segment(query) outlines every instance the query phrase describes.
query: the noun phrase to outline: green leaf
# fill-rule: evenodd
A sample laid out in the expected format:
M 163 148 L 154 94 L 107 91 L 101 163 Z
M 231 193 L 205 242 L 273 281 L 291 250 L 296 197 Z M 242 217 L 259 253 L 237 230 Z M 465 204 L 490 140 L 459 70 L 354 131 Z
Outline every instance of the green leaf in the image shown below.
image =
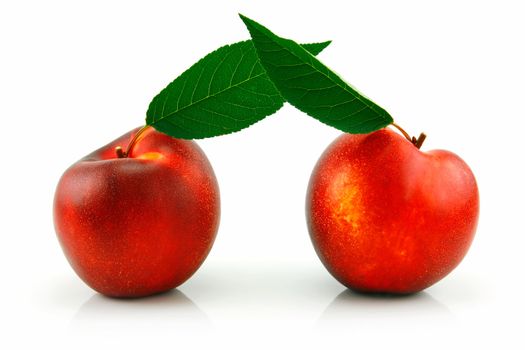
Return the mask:
M 244 41 L 230 45 L 226 45 L 207 55 L 183 73 L 157 95 L 150 104 L 147 113 L 146 124 L 173 137 L 188 139 L 206 138 L 235 132 L 247 127 L 274 113 L 283 106 L 284 101 L 280 94 L 266 74 L 260 63 L 254 47 L 251 41 Z M 305 48 L 314 54 L 321 52 L 330 42 L 305 44 Z
M 302 111 L 324 123 L 334 127 L 342 131 L 352 133 L 369 133 L 393 123 L 392 117 L 384 110 L 343 81 L 340 77 L 294 41 L 279 37 L 263 26 L 244 16 L 240 15 L 250 33 L 261 63 L 270 78 L 286 101 Z

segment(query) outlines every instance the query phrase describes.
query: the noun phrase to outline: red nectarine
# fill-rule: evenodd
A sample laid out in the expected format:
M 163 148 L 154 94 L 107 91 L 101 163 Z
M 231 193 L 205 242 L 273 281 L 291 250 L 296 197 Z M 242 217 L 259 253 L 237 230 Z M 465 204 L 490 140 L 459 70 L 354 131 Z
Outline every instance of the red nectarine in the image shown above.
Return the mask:
M 390 129 L 383 129 L 370 134 L 360 135 L 344 134 L 334 141 L 320 158 L 311 177 L 307 194 L 307 221 L 311 238 L 318 256 L 332 275 L 347 287 L 366 292 L 409 293 L 416 292 L 426 288 L 443 278 L 459 264 L 471 244 L 477 225 L 479 209 L 478 188 L 473 174 L 465 162 L 451 152 L 440 150 L 422 152 L 414 144 Z
M 89 286 L 105 295 L 119 297 L 139 297 L 172 289 L 187 280 L 203 262 L 212 246 L 219 225 L 219 190 L 213 170 L 202 150 L 192 141 L 176 139 L 148 127 L 135 139 L 136 130 L 128 133 L 77 162 L 64 173 L 57 186 L 54 203 L 54 221 L 57 234 L 65 254 L 74 270 Z M 133 142 L 127 155 L 117 146 L 124 147 Z

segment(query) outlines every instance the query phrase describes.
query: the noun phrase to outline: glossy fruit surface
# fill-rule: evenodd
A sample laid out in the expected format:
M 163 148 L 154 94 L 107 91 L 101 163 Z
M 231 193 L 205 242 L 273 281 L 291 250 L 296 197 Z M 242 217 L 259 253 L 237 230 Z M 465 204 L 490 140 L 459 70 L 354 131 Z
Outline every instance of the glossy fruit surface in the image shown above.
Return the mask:
M 306 213 L 310 235 L 316 251 L 324 265 L 334 277 L 347 287 L 363 292 L 412 293 L 426 288 L 443 278 L 457 266 L 465 255 L 474 237 L 479 213 L 479 198 L 477 185 L 473 174 L 465 162 L 451 152 L 440 150 L 423 152 L 399 134 L 388 129 L 383 129 L 373 133 L 364 135 L 342 135 L 333 142 L 320 158 L 312 174 L 307 192 Z
M 126 134 L 75 163 L 62 176 L 56 190 L 54 204 L 54 219 L 56 232 L 66 257 L 77 274 L 92 288 L 105 295 L 117 297 L 138 297 L 162 292 L 176 287 L 184 282 L 198 269 L 211 249 L 219 224 L 220 209 L 218 185 L 212 168 L 205 155 L 195 142 L 173 138 L 149 128 L 140 136 L 127 158 L 118 158 L 115 149 L 118 145 L 125 148 L 138 130 Z

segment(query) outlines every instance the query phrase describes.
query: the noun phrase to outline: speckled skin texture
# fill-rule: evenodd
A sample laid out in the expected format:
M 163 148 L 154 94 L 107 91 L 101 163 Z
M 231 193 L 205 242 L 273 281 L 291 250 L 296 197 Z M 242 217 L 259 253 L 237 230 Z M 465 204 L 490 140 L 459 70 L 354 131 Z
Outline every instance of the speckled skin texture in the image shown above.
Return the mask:
M 115 146 L 121 146 L 125 149 L 137 130 L 128 133 L 77 162 L 64 173 L 57 186 L 54 203 L 54 221 L 57 235 L 66 256 L 74 270 L 87 284 L 100 293 L 115 297 L 139 297 L 166 291 L 178 286 L 188 279 L 200 266 L 211 249 L 219 224 L 220 209 L 218 184 L 211 166 L 202 150 L 192 141 L 175 139 L 149 128 L 137 142 L 128 158 L 116 158 Z
M 384 129 L 365 135 L 342 135 L 333 142 L 320 158 L 312 174 L 307 192 L 306 213 L 308 226 L 314 247 L 323 264 L 336 279 L 349 288 L 364 292 L 407 294 L 423 290 L 443 278 L 458 265 L 471 245 L 477 225 L 479 213 L 479 198 L 477 185 L 473 174 L 465 162 L 451 152 L 440 150 L 422 152 L 402 136 L 388 129 Z

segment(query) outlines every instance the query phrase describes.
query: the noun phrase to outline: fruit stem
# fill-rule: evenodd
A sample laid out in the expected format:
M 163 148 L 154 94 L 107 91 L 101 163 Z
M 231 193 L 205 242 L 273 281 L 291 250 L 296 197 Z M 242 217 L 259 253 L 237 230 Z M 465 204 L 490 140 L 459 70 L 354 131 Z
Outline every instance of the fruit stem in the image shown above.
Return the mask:
M 396 124 L 397 123 L 392 122 L 391 125 L 400 131 L 407 140 L 413 144 L 419 149 L 420 149 L 427 136 L 426 135 L 425 133 L 421 133 L 419 137 L 417 139 L 414 137 L 410 137 L 410 136 L 403 128 Z
M 134 145 L 138 142 L 140 138 L 143 134 L 149 127 L 149 125 L 145 125 L 140 129 L 137 132 L 131 140 L 128 145 L 125 152 L 123 151 L 121 146 L 117 146 L 115 149 L 118 158 L 126 158 L 129 156 L 133 149 Z
M 420 133 L 420 135 L 416 141 L 415 146 L 419 149 L 420 149 L 426 138 L 427 137 L 425 133 Z
M 115 149 L 116 153 L 118 158 L 125 158 L 125 154 L 124 151 L 123 151 L 121 146 L 117 146 Z

